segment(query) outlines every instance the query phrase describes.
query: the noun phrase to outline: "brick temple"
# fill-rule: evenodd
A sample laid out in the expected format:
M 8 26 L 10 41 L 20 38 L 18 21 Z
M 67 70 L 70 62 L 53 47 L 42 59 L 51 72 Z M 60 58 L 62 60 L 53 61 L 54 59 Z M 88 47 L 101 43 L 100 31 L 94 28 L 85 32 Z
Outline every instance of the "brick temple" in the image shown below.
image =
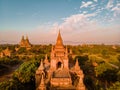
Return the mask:
M 83 84 L 84 76 L 82 69 L 81 71 L 79 64 L 77 59 L 74 65 L 75 66 L 70 67 L 69 63 L 69 59 L 68 54 L 69 56 L 68 50 L 66 45 L 66 48 L 63 44 L 63 41 L 59 30 L 58 36 L 56 42 L 56 44 L 52 46 L 50 56 L 50 63 L 48 60 L 47 55 L 46 55 L 44 60 L 41 60 L 41 61 L 40 65 L 36 71 L 35 77 L 36 81 L 36 90 L 64 90 L 62 89 L 67 90 L 86 90 L 84 83 Z M 76 77 L 76 79 L 73 79 L 73 77 Z M 70 52 L 71 54 L 71 51 Z M 78 83 L 75 83 L 76 82 Z
M 27 35 L 25 39 L 23 35 L 22 38 L 20 42 L 20 47 L 24 47 L 29 48 L 31 47 L 31 43 L 30 43 Z

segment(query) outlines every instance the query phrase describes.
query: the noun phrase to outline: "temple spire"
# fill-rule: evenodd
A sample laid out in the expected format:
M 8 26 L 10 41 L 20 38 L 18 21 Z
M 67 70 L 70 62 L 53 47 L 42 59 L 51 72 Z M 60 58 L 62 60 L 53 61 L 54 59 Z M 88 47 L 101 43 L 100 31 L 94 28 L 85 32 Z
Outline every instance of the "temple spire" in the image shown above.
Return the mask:
M 80 68 L 79 63 L 77 58 L 76 61 L 74 68 L 75 66 L 75 70 L 80 70 Z
M 26 40 L 28 40 L 28 36 L 26 34 Z
M 44 69 L 43 62 L 42 58 L 41 61 L 40 65 L 38 69 L 39 70 L 43 71 Z
M 22 36 L 21 41 L 21 43 L 25 41 L 24 36 Z
M 29 40 L 27 34 L 26 37 L 26 43 L 29 43 Z
M 22 40 L 24 41 L 24 36 L 22 36 Z
M 70 49 L 70 54 L 72 54 L 72 49 Z
M 52 44 L 51 52 L 53 52 L 54 51 L 53 46 Z
M 39 84 L 38 90 L 46 90 L 46 88 L 44 78 L 43 73 L 42 75 L 40 85 Z
M 45 58 L 47 61 L 48 59 L 47 54 L 46 53 Z
M 56 45 L 60 46 L 58 45 L 63 45 L 63 42 L 61 37 L 60 30 L 59 31 L 56 43 Z
M 46 66 L 47 65 L 49 64 L 47 53 L 45 56 L 44 63 L 45 68 Z

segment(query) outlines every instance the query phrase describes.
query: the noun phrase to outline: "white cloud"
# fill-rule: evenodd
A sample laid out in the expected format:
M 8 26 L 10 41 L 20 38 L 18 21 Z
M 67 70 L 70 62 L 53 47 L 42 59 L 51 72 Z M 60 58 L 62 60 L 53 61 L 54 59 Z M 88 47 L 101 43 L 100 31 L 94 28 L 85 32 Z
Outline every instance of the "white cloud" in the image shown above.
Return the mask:
M 90 6 L 93 2 L 90 1 L 86 2 L 82 1 L 82 5 L 79 7 L 81 8 Z
M 40 25 L 35 28 L 34 30 L 27 32 L 27 34 L 29 37 L 30 42 L 33 44 L 48 44 L 50 43 L 55 44 L 55 42 L 57 35 L 59 29 L 61 29 L 61 33 L 64 41 L 64 44 L 80 44 L 80 42 L 89 43 L 89 42 L 92 43 L 96 42 L 97 43 L 117 43 L 119 41 L 119 37 L 120 29 L 119 31 L 120 26 L 119 25 L 117 26 L 103 27 L 98 24 L 98 22 L 92 19 L 93 20 L 89 20 L 89 18 L 96 16 L 96 13 L 86 14 L 82 13 L 84 14 L 77 14 L 69 16 L 70 17 L 63 18 L 64 21 L 60 24 L 57 22 L 53 24 L 54 23 L 49 23 Z M 16 32 L 9 33 L 11 32 L 3 33 L 5 32 L 0 32 L 0 41 L 4 40 L 6 41 L 10 41 L 11 43 L 11 40 L 15 42 L 12 43 L 19 43 L 20 40 L 22 35 L 24 35 L 21 31 L 18 35 L 18 32 L 14 33 Z M 17 38 L 12 37 L 16 34 L 17 34 Z M 10 35 L 7 34 L 11 33 L 10 34 Z M 9 38 L 10 37 L 12 38 Z M 70 42 L 67 42 L 68 41 Z
M 111 9 L 111 11 L 115 12 L 114 13 L 114 16 L 116 16 L 120 14 L 120 4 L 119 2 L 116 6 Z
M 96 8 L 97 4 L 93 4 L 90 6 L 92 11 L 93 10 Z
M 96 13 L 98 13 L 102 12 L 105 8 L 103 7 L 99 7 L 96 11 Z
M 83 14 L 86 14 L 87 12 L 88 11 L 83 11 Z
M 66 18 L 64 18 L 64 22 L 58 25 L 57 23 L 53 25 L 54 27 L 55 28 L 50 30 L 53 31 L 57 34 L 57 33 L 60 27 L 61 31 L 61 33 L 63 33 L 65 34 L 62 34 L 65 42 L 68 43 L 65 41 L 72 41 L 72 43 L 77 43 L 75 42 L 81 43 L 79 42 L 84 42 L 95 43 L 93 42 L 100 43 L 107 43 L 112 44 L 116 42 L 118 42 L 119 38 L 118 32 L 120 32 L 119 29 L 120 25 L 118 28 L 118 26 L 104 27 L 100 26 L 97 21 L 93 20 L 89 20 L 90 17 L 94 17 L 96 14 L 97 13 L 94 13 L 90 14 L 78 14 L 72 15 Z M 104 35 L 103 33 L 104 31 Z
M 95 13 L 90 13 L 92 14 L 87 14 L 84 16 L 88 17 L 92 17 L 98 15 Z
M 50 33 L 54 34 L 58 34 L 57 33 L 60 28 L 59 24 L 57 22 L 52 25 Z M 64 18 L 63 17 L 63 19 L 64 19 Z
M 97 14 L 95 13 L 90 14 L 86 14 L 82 13 L 84 14 L 76 14 L 66 18 L 64 18 L 64 22 L 58 25 L 59 24 L 54 24 L 52 30 L 51 28 L 52 32 L 57 33 L 55 31 L 59 29 L 59 28 L 62 29 L 62 30 L 65 34 L 65 32 L 77 31 L 81 30 L 80 31 L 92 30 L 89 28 L 95 27 L 93 26 L 97 23 L 95 21 L 91 20 L 88 19 L 91 17 L 93 17 Z
M 113 4 L 114 0 L 109 0 L 107 4 L 106 8 L 109 9 L 113 7 Z
M 79 40 L 79 34 L 82 33 L 88 32 L 96 29 L 97 25 L 97 23 L 95 21 L 91 20 L 89 20 L 89 18 L 94 16 L 97 14 L 92 13 L 94 14 L 78 14 L 72 15 L 68 17 L 64 18 L 64 19 L 63 23 L 62 23 L 58 25 L 57 23 L 52 25 L 54 26 L 51 28 L 51 32 L 53 32 L 50 34 L 57 34 L 59 29 L 62 31 L 60 32 L 65 34 L 62 34 L 64 39 L 65 43 L 68 43 L 65 41 L 72 41 L 72 44 L 76 42 L 79 42 L 80 38 Z
M 96 2 L 98 1 L 96 0 L 92 0 Z
M 120 11 L 120 8 L 116 6 L 117 7 L 114 7 L 110 10 L 113 11 Z

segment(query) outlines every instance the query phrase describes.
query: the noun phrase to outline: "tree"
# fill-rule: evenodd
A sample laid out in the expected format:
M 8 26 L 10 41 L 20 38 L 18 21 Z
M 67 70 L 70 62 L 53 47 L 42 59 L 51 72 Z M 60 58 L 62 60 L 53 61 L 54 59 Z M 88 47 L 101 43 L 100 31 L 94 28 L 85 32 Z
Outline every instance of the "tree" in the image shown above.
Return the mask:
M 24 53 L 26 52 L 26 48 L 25 47 L 21 47 L 18 51 L 19 54 Z
M 14 71 L 13 78 L 17 79 L 22 83 L 28 83 L 33 81 L 34 83 L 35 77 L 35 72 L 39 65 L 39 62 L 34 60 L 28 62 L 24 62 L 15 72 Z
M 120 55 L 118 55 L 117 58 L 119 61 L 120 63 Z
M 115 82 L 113 85 L 106 89 L 109 90 L 120 90 L 120 82 Z

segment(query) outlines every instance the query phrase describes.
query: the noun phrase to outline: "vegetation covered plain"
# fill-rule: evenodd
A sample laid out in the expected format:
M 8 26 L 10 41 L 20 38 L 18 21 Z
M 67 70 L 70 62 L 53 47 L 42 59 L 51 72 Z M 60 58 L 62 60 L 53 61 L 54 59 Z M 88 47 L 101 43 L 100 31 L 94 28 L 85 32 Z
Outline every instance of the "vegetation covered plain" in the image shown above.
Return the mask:
M 78 58 L 79 64 L 84 73 L 85 77 L 84 80 L 84 84 L 85 84 L 87 89 L 90 90 L 120 90 L 120 46 L 118 45 L 106 45 L 102 44 L 100 45 L 79 45 L 75 46 L 67 45 L 69 53 L 69 61 L 70 65 L 74 64 L 76 59 L 77 58 Z M 49 45 L 34 45 L 29 49 L 23 48 L 25 47 L 20 47 L 17 45 L 0 45 L 0 52 L 8 47 L 11 52 L 11 56 L 5 56 L 0 58 L 0 86 L 0 90 L 35 90 L 35 72 L 39 65 L 41 59 L 44 59 L 46 54 L 48 55 L 48 59 L 50 60 L 50 53 L 52 45 L 51 44 Z M 2 79 L 1 77 L 3 77 L 7 74 L 10 74 L 8 73 L 12 73 L 10 78 Z M 12 68 L 16 67 L 15 68 L 15 69 Z

